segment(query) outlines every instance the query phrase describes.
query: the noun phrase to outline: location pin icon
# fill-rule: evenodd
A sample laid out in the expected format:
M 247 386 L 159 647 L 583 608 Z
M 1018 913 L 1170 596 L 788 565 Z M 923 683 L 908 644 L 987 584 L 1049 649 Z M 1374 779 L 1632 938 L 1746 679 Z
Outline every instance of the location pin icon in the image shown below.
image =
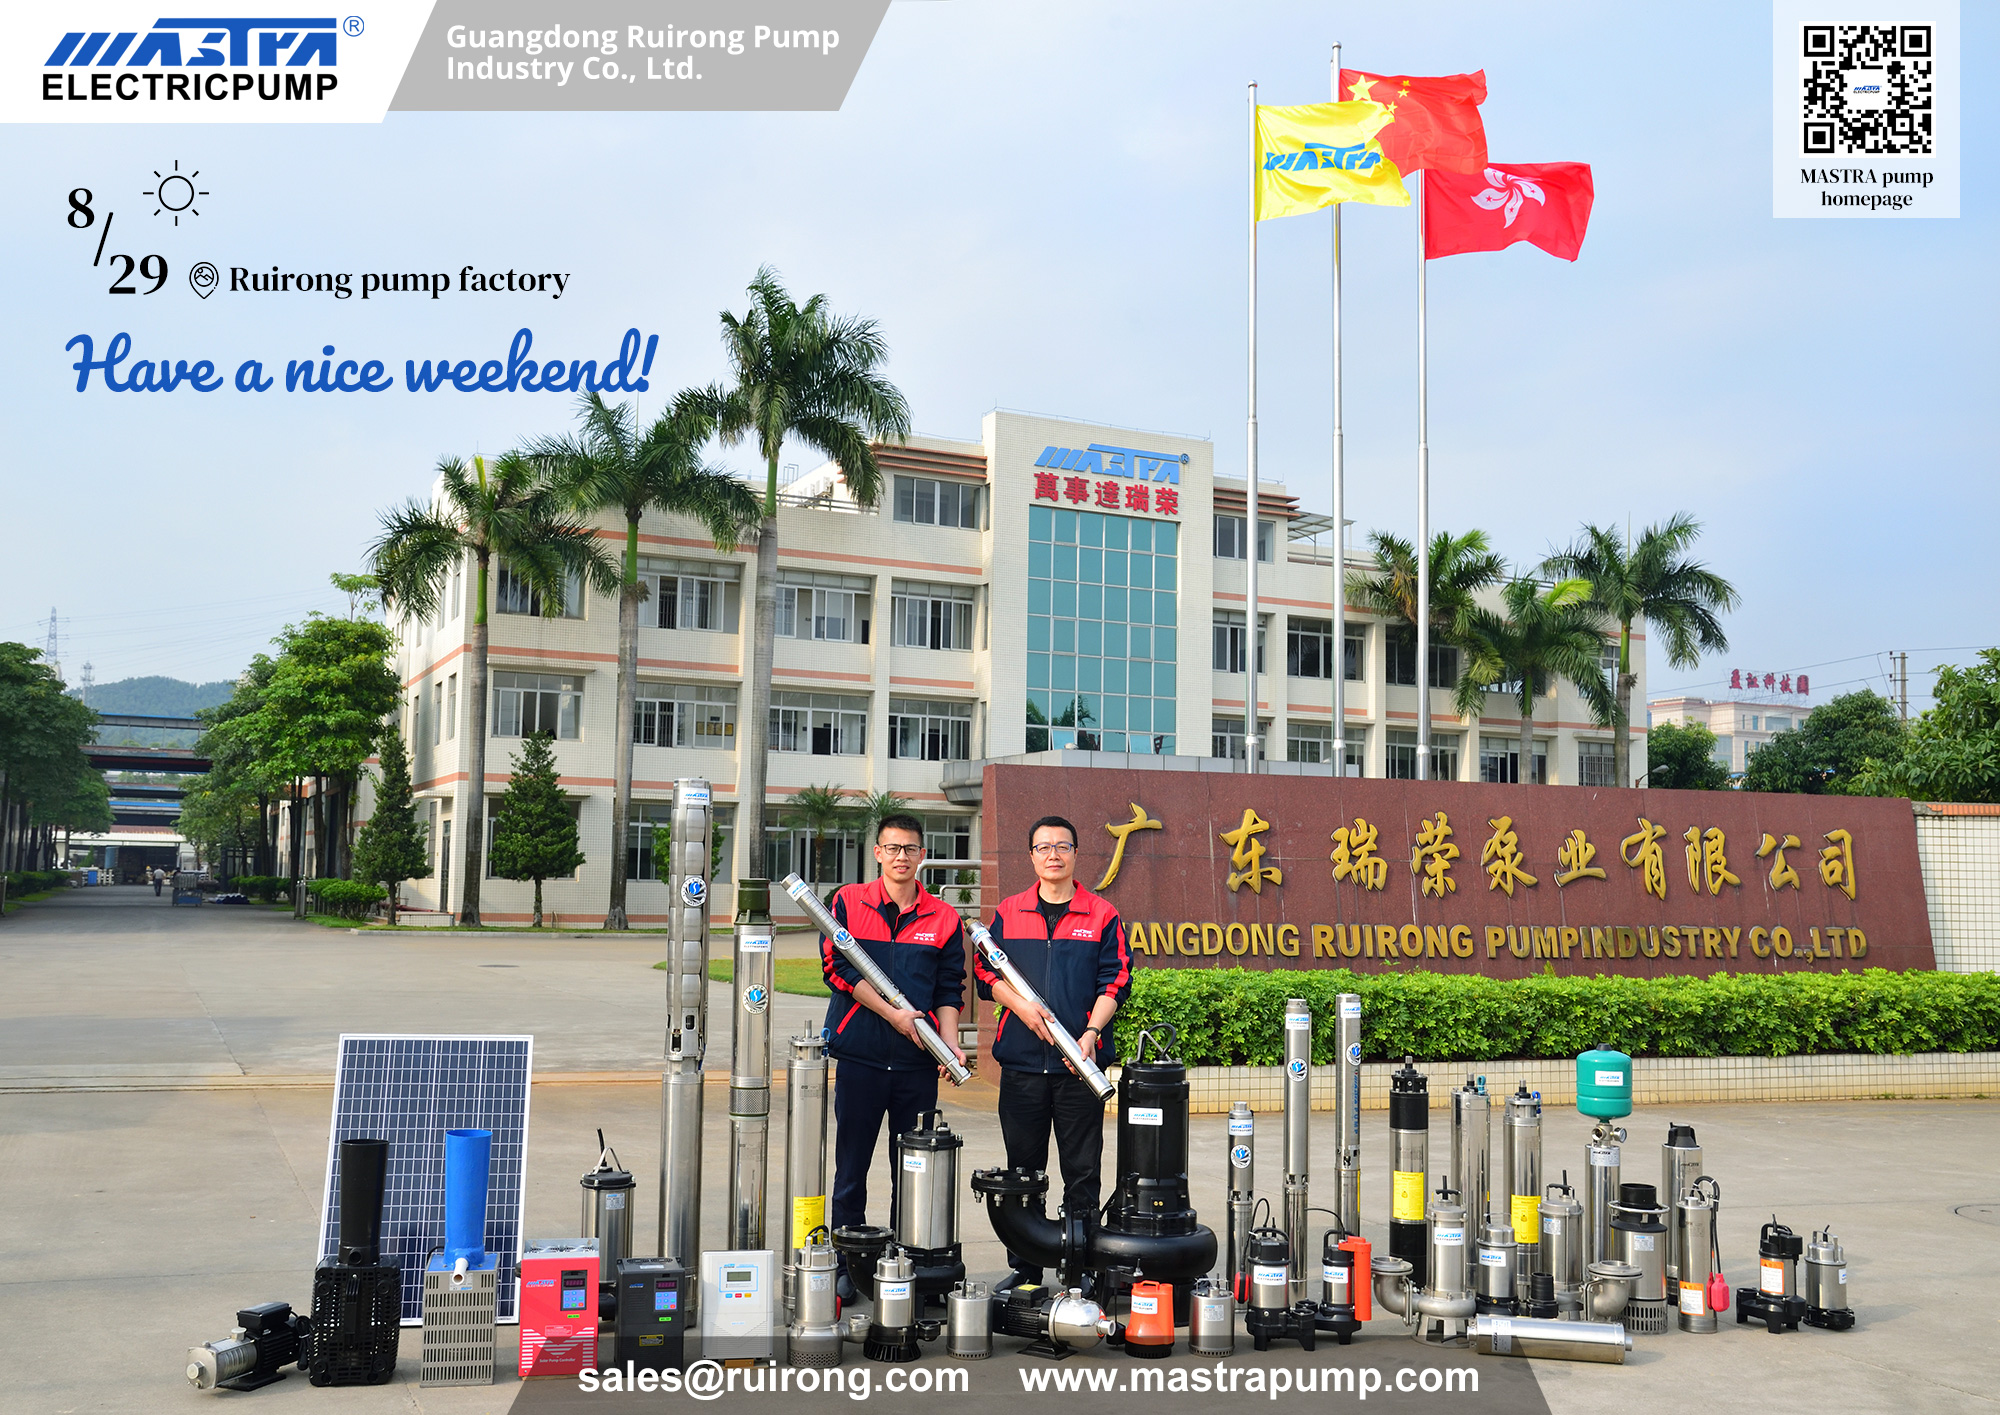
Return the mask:
M 211 262 L 203 261 L 194 265 L 189 274 L 189 282 L 195 293 L 201 298 L 205 300 L 214 292 L 218 284 L 219 274 L 216 267 Z

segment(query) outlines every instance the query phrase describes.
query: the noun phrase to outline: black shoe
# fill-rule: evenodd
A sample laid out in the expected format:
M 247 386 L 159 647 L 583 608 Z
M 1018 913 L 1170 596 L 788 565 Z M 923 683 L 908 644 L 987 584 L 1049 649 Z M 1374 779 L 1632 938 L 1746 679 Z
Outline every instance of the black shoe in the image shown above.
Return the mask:
M 857 1297 L 856 1290 L 848 1274 L 843 1271 L 838 1274 L 836 1288 L 838 1298 L 844 1303 L 853 1303 Z

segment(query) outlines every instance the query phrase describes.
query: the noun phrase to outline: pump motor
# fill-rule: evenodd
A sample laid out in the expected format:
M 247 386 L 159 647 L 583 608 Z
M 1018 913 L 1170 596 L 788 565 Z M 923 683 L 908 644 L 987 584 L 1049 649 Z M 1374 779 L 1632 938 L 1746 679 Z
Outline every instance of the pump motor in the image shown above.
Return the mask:
M 1243 1320 L 1257 1351 L 1267 1351 L 1273 1339 L 1296 1340 L 1306 1351 L 1314 1350 L 1319 1307 L 1308 1300 L 1290 1304 L 1292 1253 L 1284 1229 L 1268 1227 L 1253 1230 L 1249 1247 L 1251 1265 L 1250 1296 Z
M 1829 1227 L 1813 1235 L 1806 1251 L 1806 1313 L 1803 1319 L 1807 1324 L 1833 1331 L 1845 1331 L 1853 1328 L 1856 1319 L 1851 1307 L 1848 1271 L 1842 1246 Z
M 195 1389 L 226 1389 L 248 1391 L 284 1379 L 283 1367 L 296 1364 L 303 1370 L 307 1364 L 302 1354 L 309 1340 L 310 1321 L 283 1302 L 270 1302 L 237 1311 L 235 1328 L 229 1337 L 189 1348 L 186 1376 Z
M 1059 1360 L 1094 1346 L 1116 1332 L 1116 1325 L 1097 1304 L 1075 1289 L 1066 1290 L 1038 1284 L 1023 1284 L 996 1292 L 992 1298 L 992 1328 L 999 1333 L 1029 1339 L 1023 1353 Z
M 1759 1286 L 1736 1289 L 1737 1323 L 1742 1326 L 1753 1320 L 1763 1321 L 1771 1334 L 1797 1330 L 1807 1311 L 1807 1300 L 1799 1294 L 1797 1266 L 1804 1249 L 1803 1240 L 1785 1225 L 1774 1217 L 1761 1227 L 1759 1237 Z

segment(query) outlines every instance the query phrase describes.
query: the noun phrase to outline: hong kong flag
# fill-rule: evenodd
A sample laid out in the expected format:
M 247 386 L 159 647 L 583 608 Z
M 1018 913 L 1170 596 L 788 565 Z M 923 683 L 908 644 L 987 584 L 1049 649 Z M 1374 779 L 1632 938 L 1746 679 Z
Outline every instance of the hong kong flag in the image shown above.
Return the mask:
M 1525 240 L 1560 258 L 1576 261 L 1586 232 L 1594 193 L 1590 166 L 1579 163 L 1489 165 L 1473 176 L 1434 171 L 1424 177 L 1424 240 L 1427 259 L 1470 252 L 1499 250 Z

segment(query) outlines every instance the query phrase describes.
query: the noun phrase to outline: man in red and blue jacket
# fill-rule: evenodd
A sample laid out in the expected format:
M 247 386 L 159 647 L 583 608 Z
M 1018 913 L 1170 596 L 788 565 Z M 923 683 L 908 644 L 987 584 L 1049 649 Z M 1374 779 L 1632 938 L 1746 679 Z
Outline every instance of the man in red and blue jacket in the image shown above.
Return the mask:
M 937 1107 L 939 1068 L 917 1039 L 914 1023 L 920 1012 L 955 1051 L 965 979 L 963 925 L 956 911 L 925 889 L 918 874 L 924 854 L 923 825 L 915 816 L 894 813 L 879 823 L 874 853 L 882 874 L 875 880 L 840 888 L 830 911 L 899 987 L 912 1007 L 894 1009 L 827 938 L 821 944 L 823 974 L 832 992 L 825 1024 L 834 1061 L 835 1172 L 828 1225 L 835 1229 L 866 1224 L 867 1178 L 885 1117 L 892 1137 L 914 1128 L 919 1114 Z M 840 1282 L 843 1297 L 852 1297 L 852 1287 L 843 1266 Z M 890 1209 L 893 1216 L 897 1173 L 892 1163 Z
M 1116 1058 L 1109 1034 L 1112 1018 L 1131 990 L 1131 963 L 1124 927 L 1113 905 L 1075 883 L 1078 840 L 1076 828 L 1066 819 L 1051 815 L 1034 822 L 1029 843 L 1038 886 L 1001 902 L 989 930 L 1026 981 L 1043 999 L 1047 1010 L 1028 1003 L 980 960 L 974 961 L 978 994 L 1002 1008 L 992 1044 L 992 1059 L 1001 1068 L 998 1113 L 1009 1166 L 1045 1171 L 1053 1133 L 1064 1184 L 1063 1207 L 1073 1213 L 1095 1212 L 1099 1205 L 1104 1104 L 1072 1070 L 1052 1041 L 1047 1022 L 1051 1014 L 1072 1033 L 1081 1048 L 1103 1068 Z M 1011 1284 L 1040 1283 L 1042 1271 L 1010 1252 Z

